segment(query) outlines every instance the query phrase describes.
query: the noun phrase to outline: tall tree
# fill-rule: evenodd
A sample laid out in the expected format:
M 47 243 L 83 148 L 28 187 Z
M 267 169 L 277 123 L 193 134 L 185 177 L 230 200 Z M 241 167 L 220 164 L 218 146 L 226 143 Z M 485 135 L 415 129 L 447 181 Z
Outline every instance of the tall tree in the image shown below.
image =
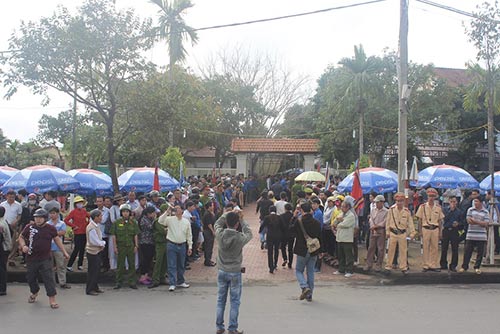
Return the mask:
M 75 98 L 90 111 L 96 111 L 106 128 L 106 142 L 108 162 L 115 191 L 119 191 L 115 163 L 115 153 L 127 132 L 116 133 L 114 127 L 115 119 L 127 111 L 117 97 L 125 83 L 142 77 L 152 66 L 143 57 L 144 51 L 149 49 L 152 45 L 150 20 L 142 21 L 137 18 L 132 10 L 118 11 L 108 0 L 87 0 L 79 9 L 76 15 L 71 15 L 67 8 L 61 7 L 50 17 L 43 18 L 38 22 L 22 23 L 18 31 L 11 36 L 9 48 L 13 53 L 5 61 L 9 68 L 3 75 L 5 84 L 9 86 L 8 98 L 15 93 L 18 85 L 24 85 L 30 87 L 34 93 L 47 95 L 49 87 L 63 92 Z
M 265 124 L 265 120 L 268 114 L 264 106 L 257 99 L 254 87 L 245 85 L 236 81 L 229 76 L 215 76 L 210 79 L 205 80 L 206 93 L 212 103 L 213 109 L 212 116 L 207 123 L 206 131 L 199 134 L 205 138 L 205 143 L 215 148 L 216 161 L 219 166 L 223 165 L 229 154 L 230 147 L 232 138 L 240 136 L 265 136 L 267 131 Z
M 368 95 L 373 94 L 379 94 L 381 86 L 377 82 L 378 77 L 377 75 L 381 70 L 380 58 L 374 57 L 367 57 L 365 53 L 362 45 L 354 46 L 354 57 L 350 58 L 344 58 L 339 61 L 341 67 L 338 74 L 341 81 L 344 85 L 343 89 L 344 93 L 341 99 L 346 105 L 351 105 L 352 109 L 359 117 L 359 131 L 358 135 L 359 145 L 359 156 L 361 157 L 364 153 L 364 116 L 369 103 Z
M 296 104 L 305 103 L 310 93 L 307 88 L 309 81 L 309 77 L 291 72 L 279 59 L 268 54 L 258 54 L 239 46 L 229 49 L 223 49 L 212 55 L 200 70 L 205 79 L 210 80 L 223 77 L 242 87 L 252 87 L 256 100 L 265 108 L 266 116 L 262 121 L 267 128 L 266 137 L 274 137 L 279 131 L 280 125 L 284 119 L 285 113 Z
M 197 33 L 188 25 L 186 23 L 183 17 L 184 12 L 194 6 L 190 0 L 150 0 L 150 2 L 158 6 L 158 25 L 155 29 L 160 39 L 166 41 L 169 54 L 169 69 L 172 70 L 174 65 L 178 62 L 183 62 L 186 58 L 187 52 L 184 46 L 184 42 L 191 40 L 192 44 L 196 44 L 198 41 Z
M 346 75 L 343 67 L 335 68 L 330 66 L 318 81 L 318 87 L 315 95 L 312 100 L 312 110 L 309 117 L 315 120 L 312 134 L 319 139 L 322 156 L 328 161 L 337 160 L 341 166 L 345 167 L 359 157 L 353 137 L 353 132 L 359 125 L 359 114 L 353 112 L 359 104 L 358 95 L 346 96 L 346 88 L 352 84 L 352 75 Z M 396 58 L 394 54 L 390 53 L 376 59 L 377 69 L 373 74 L 377 79 L 371 82 L 363 92 L 364 104 L 364 148 L 374 165 L 381 167 L 387 148 L 397 144 L 397 127 L 398 93 L 396 63 Z M 442 82 L 434 80 L 431 66 L 426 66 L 410 64 L 409 81 L 413 86 L 415 91 L 410 102 L 409 128 L 411 136 L 409 140 L 419 144 L 428 143 L 435 141 L 443 142 L 447 137 L 442 134 L 444 130 L 456 125 L 456 116 L 450 112 L 453 108 L 452 97 L 449 90 Z
M 484 61 L 486 68 L 485 78 L 486 86 L 486 96 L 488 115 L 488 144 L 489 166 L 489 172 L 491 176 L 491 188 L 494 188 L 495 157 L 494 136 L 495 92 L 498 84 L 498 80 L 500 48 L 500 28 L 498 23 L 500 19 L 500 9 L 498 5 L 498 0 L 493 3 L 487 2 L 477 6 L 478 12 L 474 13 L 474 18 L 471 22 L 470 28 L 466 30 L 469 40 L 473 43 L 477 50 L 476 60 L 480 61 Z

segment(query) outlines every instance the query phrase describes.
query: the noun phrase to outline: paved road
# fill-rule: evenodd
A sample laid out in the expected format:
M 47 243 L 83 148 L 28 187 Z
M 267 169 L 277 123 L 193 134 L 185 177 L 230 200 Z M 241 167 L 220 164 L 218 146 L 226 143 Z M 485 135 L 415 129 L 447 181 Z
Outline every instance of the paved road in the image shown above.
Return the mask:
M 317 287 L 313 303 L 298 300 L 298 289 L 297 284 L 282 282 L 278 285 L 253 284 L 244 286 L 239 326 L 247 333 L 348 333 L 409 333 L 468 333 L 495 334 L 499 332 L 497 320 L 500 285 L 440 286 L 373 286 L 350 282 L 326 282 Z M 62 331 L 74 334 L 85 333 L 184 333 L 188 334 L 215 333 L 214 319 L 216 296 L 216 287 L 211 284 L 199 285 L 170 294 L 164 286 L 154 291 L 143 288 L 136 291 L 125 289 L 116 291 L 104 286 L 105 294 L 96 297 L 86 296 L 82 285 L 74 285 L 72 290 L 60 291 L 58 301 L 61 305 L 60 310 L 50 310 L 46 296 L 41 296 L 35 304 L 27 304 L 28 286 L 23 284 L 11 284 L 7 296 L 0 297 L 0 311 L 1 333 L 55 333 Z

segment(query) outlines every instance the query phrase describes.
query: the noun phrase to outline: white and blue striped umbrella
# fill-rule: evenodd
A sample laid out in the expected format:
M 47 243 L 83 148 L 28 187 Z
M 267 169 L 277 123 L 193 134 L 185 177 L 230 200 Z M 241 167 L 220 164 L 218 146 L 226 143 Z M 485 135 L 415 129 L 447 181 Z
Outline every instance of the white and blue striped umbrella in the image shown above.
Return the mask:
M 8 180 L 13 176 L 19 171 L 18 169 L 7 166 L 0 166 L 0 186 L 1 186 Z
M 74 192 L 81 195 L 109 195 L 113 194 L 113 187 L 111 177 L 104 173 L 103 172 L 91 169 L 74 169 L 67 172 L 76 179 L 80 184 L 80 188 Z
M 55 166 L 41 165 L 37 165 L 35 166 L 31 166 L 17 172 L 17 173 L 4 183 L 1 189 L 5 192 L 9 190 L 13 190 L 17 191 L 24 188 L 27 192 L 42 193 L 49 191 L 74 191 L 80 187 L 80 183 L 65 171 Z
M 134 168 L 126 172 L 119 176 L 118 181 L 120 191 L 127 191 L 145 192 L 150 192 L 153 188 L 155 168 L 144 167 L 142 168 Z M 158 168 L 159 183 L 161 192 L 165 192 L 174 190 L 180 187 L 180 183 L 166 172 Z
M 479 185 L 479 188 L 484 191 L 487 191 L 491 189 L 491 175 L 489 175 L 484 179 L 483 179 Z M 494 188 L 496 195 L 496 196 L 500 196 L 500 171 L 498 171 L 494 173 Z
M 397 174 L 390 170 L 376 167 L 367 167 L 359 170 L 360 174 L 360 182 L 363 194 L 369 194 L 370 192 L 374 192 L 380 194 L 396 191 L 398 186 L 398 179 Z M 340 192 L 351 192 L 354 178 L 354 172 L 350 174 L 338 185 L 337 190 Z
M 477 188 L 479 187 L 479 183 L 473 176 L 463 169 L 455 166 L 443 164 L 441 165 L 432 166 L 424 169 L 418 173 L 418 182 L 409 182 L 413 186 L 417 186 L 422 188 L 431 187 L 441 189 L 457 188 L 468 189 Z

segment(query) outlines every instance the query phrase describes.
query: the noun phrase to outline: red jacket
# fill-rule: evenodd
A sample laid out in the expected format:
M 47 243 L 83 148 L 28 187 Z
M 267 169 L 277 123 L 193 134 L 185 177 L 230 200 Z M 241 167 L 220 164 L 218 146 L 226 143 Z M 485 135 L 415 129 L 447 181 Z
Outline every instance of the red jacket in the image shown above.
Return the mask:
M 65 223 L 73 229 L 73 233 L 78 235 L 85 234 L 86 232 L 86 228 L 89 222 L 90 216 L 88 212 L 83 208 L 80 209 L 76 208 L 75 209 L 71 211 L 65 219 L 64 218 Z

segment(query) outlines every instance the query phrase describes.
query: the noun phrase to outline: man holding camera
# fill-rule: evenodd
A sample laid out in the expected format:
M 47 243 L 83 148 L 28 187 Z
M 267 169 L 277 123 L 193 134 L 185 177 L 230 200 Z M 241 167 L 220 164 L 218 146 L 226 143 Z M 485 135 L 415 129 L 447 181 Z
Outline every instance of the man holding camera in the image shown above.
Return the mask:
M 240 334 L 244 332 L 238 330 L 238 320 L 239 310 L 242 288 L 242 272 L 244 272 L 244 268 L 242 268 L 242 249 L 252 238 L 252 233 L 248 224 L 235 212 L 230 212 L 220 217 L 215 224 L 215 234 L 218 245 L 218 254 L 217 258 L 218 272 L 218 293 L 217 302 L 216 333 L 219 334 L 225 333 L 224 320 L 224 314 L 228 292 L 230 292 L 230 301 L 231 305 L 229 323 L 228 329 L 230 334 Z

